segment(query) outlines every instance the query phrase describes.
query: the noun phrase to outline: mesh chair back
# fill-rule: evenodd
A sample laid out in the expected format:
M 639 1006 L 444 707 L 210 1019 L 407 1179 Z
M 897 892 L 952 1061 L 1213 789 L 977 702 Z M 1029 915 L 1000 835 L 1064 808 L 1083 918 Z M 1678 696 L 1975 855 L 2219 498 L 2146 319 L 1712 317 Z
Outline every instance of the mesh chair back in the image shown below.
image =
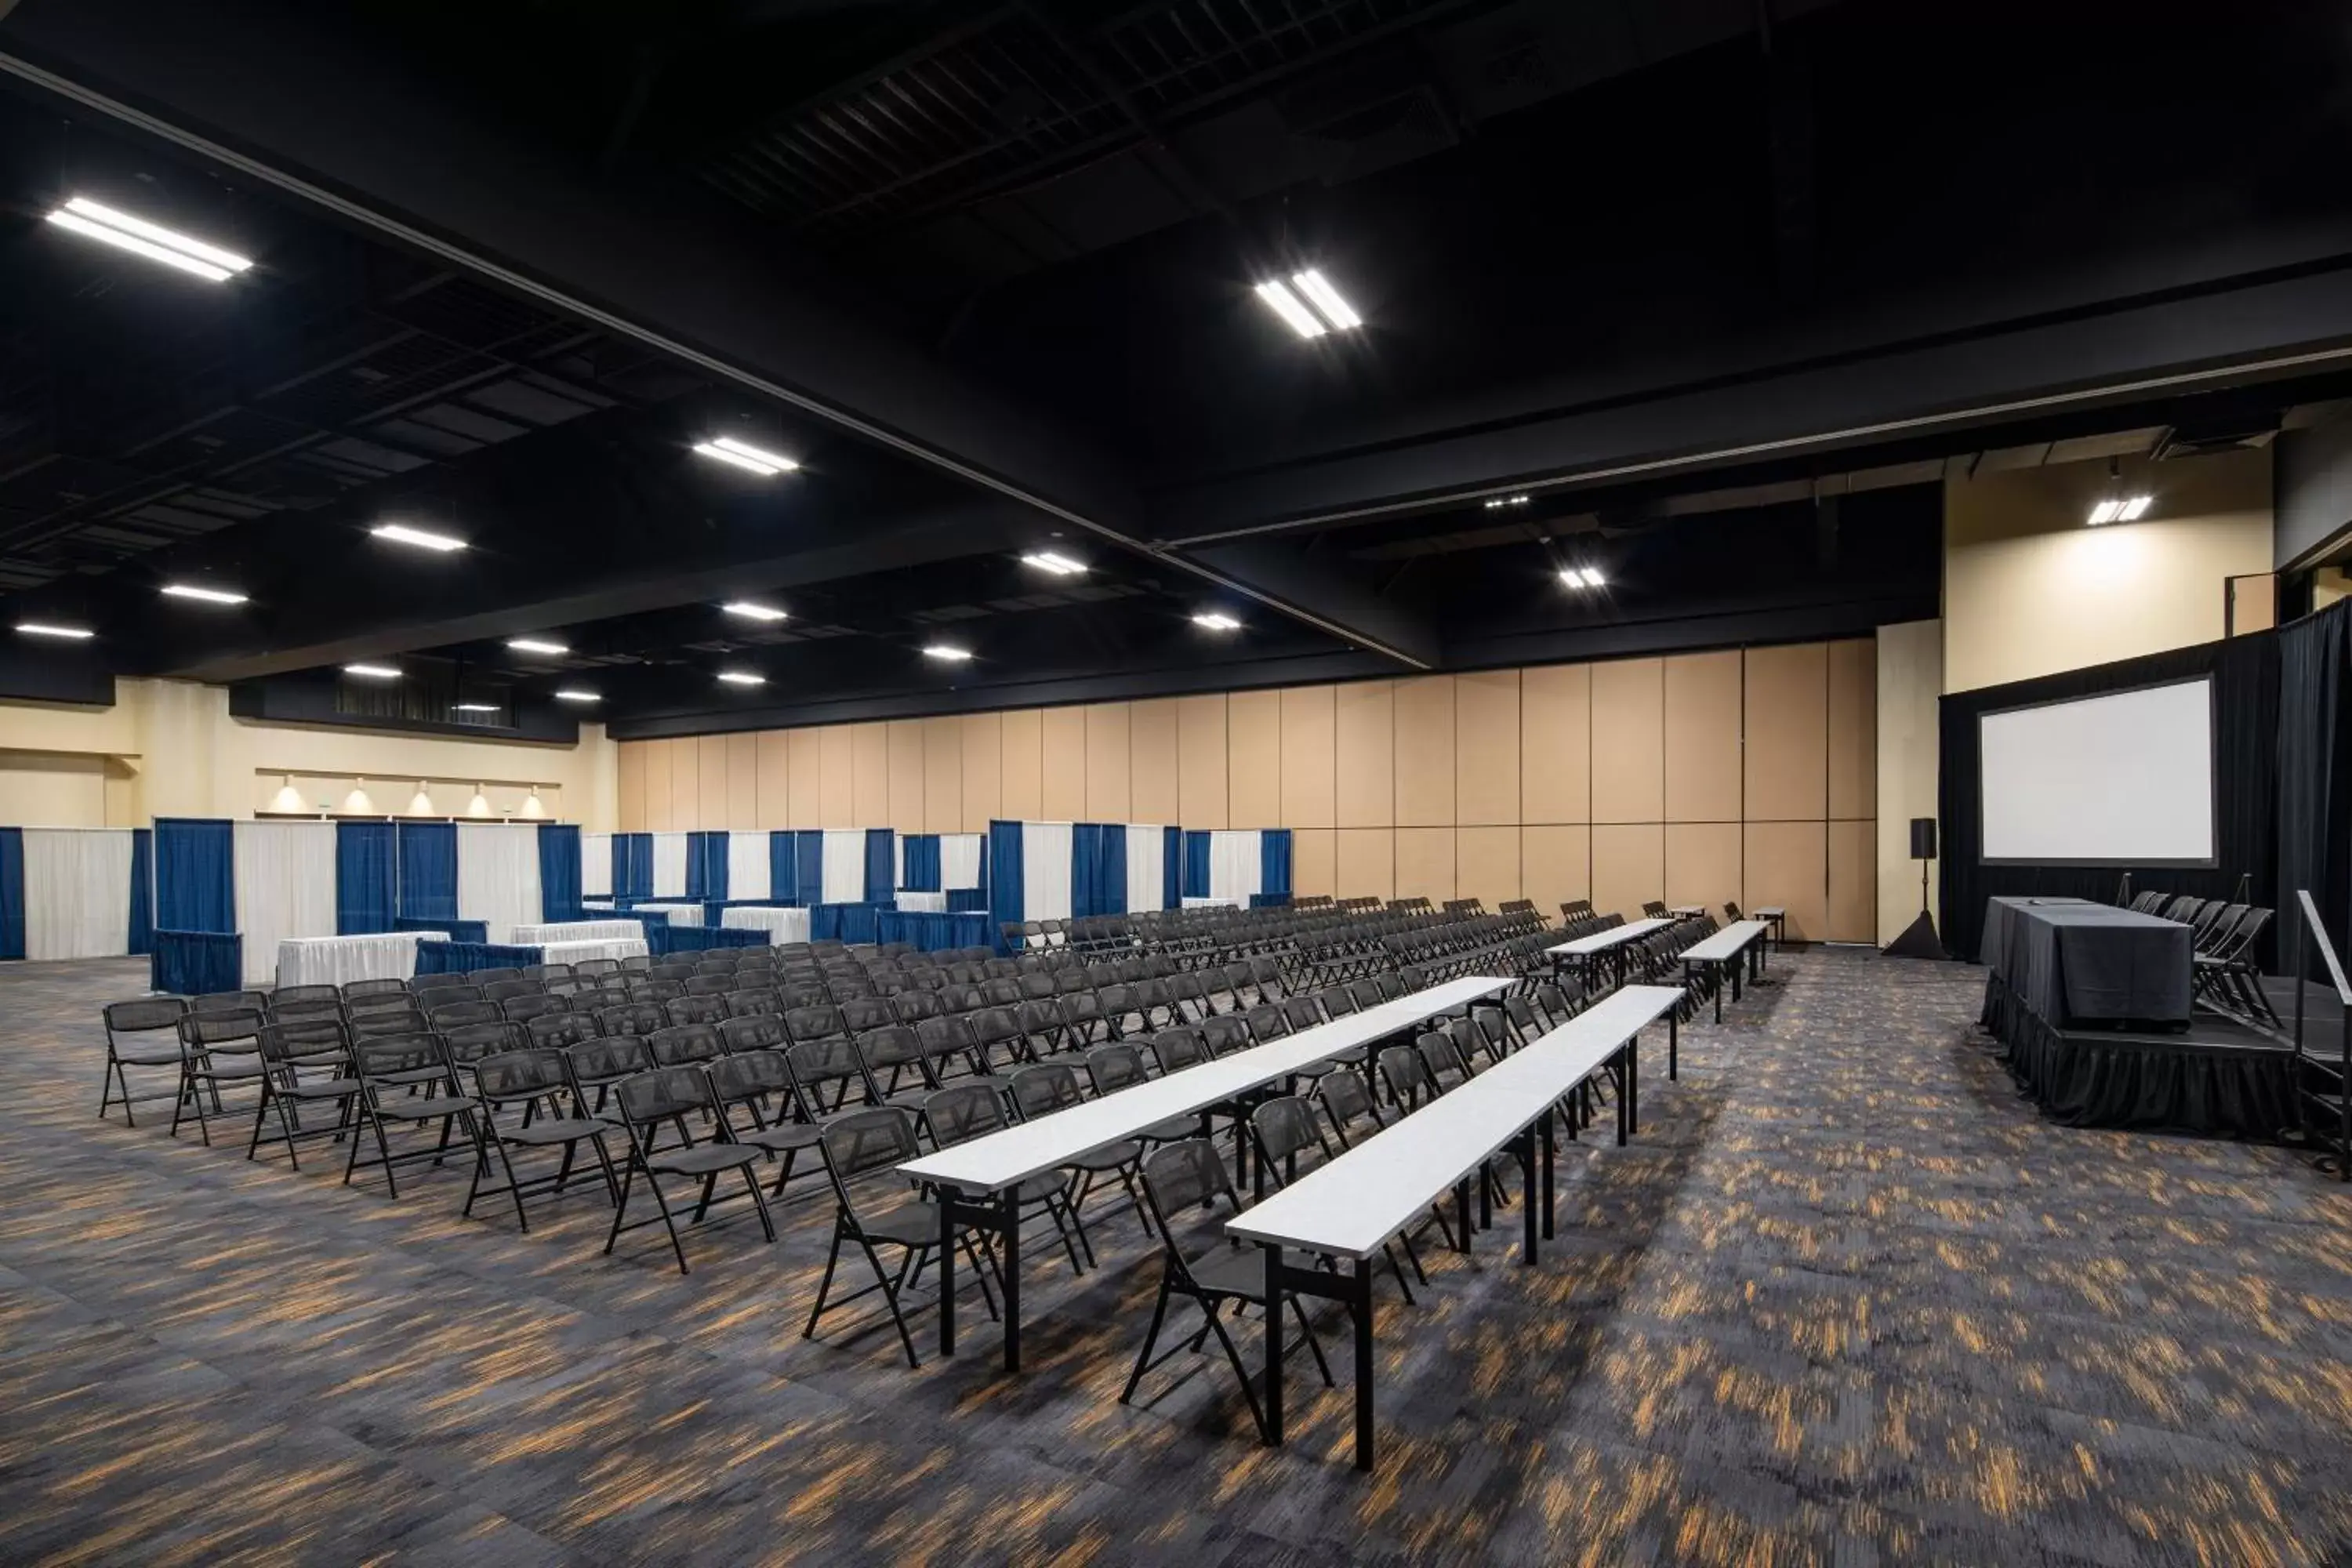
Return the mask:
M 788 1012 L 805 1008 L 831 1005 L 831 998 L 824 984 L 816 981 L 786 982 L 781 988 L 782 1004 Z
M 476 1062 L 485 1056 L 527 1048 L 530 1041 L 519 1025 L 499 1021 L 467 1025 L 441 1031 L 446 1055 L 454 1065 L 464 1065 Z
M 856 1034 L 880 1028 L 898 1022 L 891 1003 L 879 997 L 859 997 L 840 1003 L 840 1016 L 850 1033 Z
M 187 1008 L 184 999 L 173 995 L 127 1000 L 106 1005 L 102 1010 L 103 1025 L 110 1033 L 123 1034 L 168 1029 L 175 1031 Z
M 1300 1096 L 1284 1096 L 1265 1101 L 1251 1112 L 1252 1131 L 1264 1153 L 1272 1161 L 1281 1161 L 1306 1151 L 1325 1152 L 1310 1101 Z
M 665 1026 L 666 1020 L 658 1005 L 644 1001 L 633 1001 L 625 1005 L 604 1008 L 598 1014 L 598 1027 L 606 1035 L 647 1035 Z
M 1254 1006 L 1244 1016 L 1254 1038 L 1262 1044 L 1293 1033 L 1287 1015 L 1281 1004 L 1268 1002 Z
M 921 1052 L 914 1030 L 905 1026 L 892 1024 L 854 1036 L 860 1057 L 870 1075 L 883 1069 L 920 1065 Z
M 190 999 L 189 1007 L 191 1012 L 241 1012 L 266 1013 L 268 1005 L 266 994 L 257 990 L 241 990 L 229 992 L 203 994 Z
M 717 994 L 689 994 L 671 1000 L 662 1005 L 665 1016 L 671 1025 L 698 1024 L 714 1025 L 728 1016 L 725 996 Z
M 1381 1048 L 1377 1058 L 1380 1074 L 1388 1085 L 1392 1099 L 1401 1103 L 1412 1104 L 1436 1092 L 1436 1086 L 1431 1079 L 1423 1058 L 1413 1047 L 1399 1045 Z
M 1162 1074 L 1181 1070 L 1208 1060 L 1208 1054 L 1198 1033 L 1188 1026 L 1164 1030 L 1150 1037 L 1149 1047 Z
M 717 1026 L 725 1049 L 730 1055 L 756 1050 L 778 1050 L 786 1043 L 788 1038 L 782 1016 L 772 1013 L 753 1013 L 731 1016 L 720 1022 Z
M 1007 1124 L 1002 1101 L 993 1084 L 970 1083 L 936 1090 L 922 1100 L 922 1119 L 936 1146 L 944 1147 L 1003 1129 Z
M 701 1069 L 691 1066 L 659 1066 L 620 1080 L 614 1087 L 620 1115 L 633 1128 L 683 1118 L 688 1112 L 712 1108 L 708 1081 Z
M 509 999 L 544 994 L 544 983 L 537 979 L 524 979 L 518 974 L 515 978 L 488 983 L 481 986 L 484 999 L 493 1002 L 504 1002 Z
M 1024 1120 L 1052 1113 L 1083 1102 L 1085 1095 L 1076 1070 L 1064 1061 L 1022 1068 L 1011 1075 L 1008 1086 L 1014 1107 Z
M 690 996 L 701 995 L 722 996 L 736 986 L 733 970 L 721 973 L 698 973 L 685 981 L 686 994 Z
M 1344 1142 L 1347 1137 L 1347 1129 L 1361 1119 L 1369 1117 L 1377 1128 L 1381 1121 L 1378 1110 L 1362 1079 L 1354 1071 L 1328 1073 L 1318 1080 L 1314 1093 L 1322 1103 L 1335 1131 Z
M 552 1097 L 570 1089 L 570 1077 L 562 1051 L 551 1047 L 531 1047 L 481 1056 L 474 1064 L 475 1089 L 483 1099 L 495 1102 L 528 1101 Z
M 1141 1051 L 1134 1045 L 1121 1042 L 1101 1046 L 1087 1053 L 1083 1060 L 1097 1096 L 1111 1093 L 1146 1081 L 1148 1078 Z
M 821 1148 L 837 1184 L 844 1184 L 862 1174 L 892 1169 L 920 1153 L 910 1113 L 898 1107 L 877 1107 L 844 1115 L 825 1125 Z M 842 1194 L 845 1204 L 849 1200 L 845 1190 Z
M 425 1016 L 415 1006 L 384 1006 L 357 1010 L 347 1015 L 354 1037 L 377 1037 L 422 1032 L 429 1026 Z
M 570 1010 L 567 997 L 541 993 L 513 996 L 498 1004 L 505 1017 L 513 1022 L 523 1023 L 545 1014 Z
M 273 1063 L 288 1064 L 335 1055 L 349 1056 L 350 1037 L 341 1019 L 312 1019 L 295 1022 L 278 1022 L 264 1026 L 257 1037 L 263 1058 Z
M 340 1006 L 341 994 L 338 985 L 330 984 L 305 984 L 278 987 L 270 994 L 270 1007 L 274 1014 L 291 1005 L 312 1004 L 322 1002 Z
M 433 1027 L 439 1029 L 488 1021 L 499 1021 L 503 1016 L 498 1004 L 488 1001 L 460 1001 L 435 1005 L 428 1010 L 427 1016 Z
M 774 1016 L 781 1019 L 782 1005 L 774 991 L 769 989 L 740 988 L 726 994 L 723 999 L 728 1016 L 731 1018 L 762 1014 Z
M 606 1084 L 652 1068 L 656 1064 L 644 1038 L 634 1035 L 612 1035 L 593 1038 L 564 1049 L 565 1059 L 576 1083 L 583 1086 Z
M 971 1049 L 974 1043 L 968 1021 L 960 1016 L 938 1016 L 925 1019 L 914 1026 L 918 1047 L 923 1057 L 934 1062 Z
M 571 966 L 573 976 L 583 980 L 620 973 L 621 966 L 618 961 L 611 959 L 592 959 L 577 962 Z
M 942 1000 L 937 992 L 919 988 L 903 992 L 894 998 L 893 1006 L 897 1022 L 913 1025 L 942 1016 L 945 1009 Z
M 1289 1026 L 1288 1032 L 1296 1032 L 1320 1025 L 1325 1021 L 1321 1007 L 1316 998 L 1309 996 L 1298 996 L 1286 999 L 1280 1005 L 1285 1021 Z
M 720 1037 L 713 1025 L 697 1023 L 674 1026 L 656 1030 L 646 1037 L 646 1041 L 656 1063 L 664 1067 L 669 1067 L 711 1060 L 724 1054 Z
M 723 1103 L 761 1100 L 772 1094 L 792 1095 L 792 1082 L 788 1065 L 781 1050 L 754 1048 L 733 1052 L 709 1064 L 708 1070 L 713 1091 Z
M 352 1061 L 355 1073 L 362 1080 L 375 1081 L 394 1075 L 412 1075 L 430 1069 L 446 1069 L 439 1037 L 427 1033 L 361 1039 L 354 1042 Z
M 784 1052 L 793 1082 L 812 1112 L 823 1111 L 828 1103 L 825 1091 L 832 1090 L 831 1105 L 845 1103 L 852 1090 L 869 1102 L 876 1098 L 852 1037 L 836 1036 L 793 1043 Z
M 542 1047 L 560 1047 L 579 1043 L 594 1037 L 599 1031 L 598 1023 L 587 1015 L 568 1011 L 546 1013 L 527 1020 L 523 1026 L 532 1046 Z
M 1212 1016 L 1202 1020 L 1196 1026 L 1205 1049 L 1213 1056 L 1221 1057 L 1249 1047 L 1254 1044 L 1245 1019 L 1231 1014 Z
M 180 1021 L 181 1037 L 185 1045 L 199 1051 L 226 1047 L 238 1050 L 258 1050 L 258 1032 L 263 1023 L 263 1013 L 258 1009 L 223 1010 L 188 1013 Z
M 1147 1192 L 1160 1215 L 1181 1214 L 1222 1195 L 1238 1208 L 1238 1200 L 1222 1159 L 1208 1140 L 1194 1138 L 1165 1145 L 1143 1157 L 1142 1173 Z
M 342 995 L 347 1003 L 370 995 L 403 995 L 410 989 L 407 982 L 394 978 L 385 977 L 356 980 L 344 983 L 341 988 Z
M 849 1032 L 841 1009 L 830 1004 L 788 1008 L 784 1016 L 785 1027 L 792 1039 L 797 1043 L 847 1036 Z

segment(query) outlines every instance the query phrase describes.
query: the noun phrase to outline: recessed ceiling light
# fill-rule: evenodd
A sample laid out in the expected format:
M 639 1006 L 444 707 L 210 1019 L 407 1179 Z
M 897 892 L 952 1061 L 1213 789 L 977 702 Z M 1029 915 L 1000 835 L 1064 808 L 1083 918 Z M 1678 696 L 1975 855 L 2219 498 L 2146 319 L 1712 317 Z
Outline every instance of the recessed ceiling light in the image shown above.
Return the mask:
M 378 525 L 370 531 L 376 538 L 438 552 L 450 552 L 467 549 L 467 542 L 451 536 L 395 523 Z
M 717 679 L 723 683 L 746 687 L 754 687 L 765 684 L 765 677 L 757 673 L 734 670 L 718 671 Z
M 740 617 L 761 622 L 778 622 L 788 618 L 786 611 L 750 601 L 733 601 L 721 605 L 722 612 Z
M 967 662 L 973 657 L 970 650 L 949 644 L 931 644 L 922 649 L 925 656 L 933 659 L 948 662 Z
M 1192 616 L 1194 624 L 1207 629 L 1218 631 L 1230 631 L 1238 629 L 1242 624 L 1235 617 L 1218 612 L 1204 612 Z
M 2112 498 L 2096 502 L 2087 519 L 2088 525 L 2095 527 L 2113 521 L 2120 511 L 2123 502 Z
M 218 283 L 252 267 L 248 258 L 78 195 L 46 216 L 50 224 Z
M 2152 497 L 2143 494 L 2127 499 L 2122 504 L 2116 520 L 2127 522 L 2137 521 L 2143 516 L 2152 503 Z
M 214 604 L 233 605 L 247 603 L 247 596 L 241 593 L 182 584 L 169 584 L 160 590 L 164 595 Z
M 593 703 L 601 700 L 600 693 L 583 689 L 563 689 L 556 691 L 554 695 L 558 700 L 578 703 Z
M 1315 338 L 1325 334 L 1327 328 L 1291 291 L 1287 286 L 1276 279 L 1269 279 L 1255 285 L 1255 293 L 1302 338 Z
M 1024 563 L 1055 575 L 1063 576 L 1083 574 L 1087 569 L 1084 563 L 1051 551 L 1040 551 L 1024 554 L 1021 558 Z
M 1595 568 L 1588 566 L 1582 569 L 1582 578 L 1587 586 L 1597 588 L 1604 586 L 1604 579 L 1601 574 Z
M 720 436 L 695 444 L 692 449 L 698 454 L 765 477 L 797 470 L 800 466 L 795 459 L 752 446 L 730 437 Z
M 470 713 L 497 713 L 500 709 L 495 704 L 460 702 L 454 705 L 454 711 Z
M 1488 510 L 1522 507 L 1529 504 L 1531 499 L 1528 494 L 1520 493 L 1506 496 L 1488 498 L 1484 503 L 1484 507 Z
M 26 622 L 16 624 L 16 629 L 20 635 L 71 640 L 88 640 L 95 635 L 90 629 L 47 623 Z
M 509 638 L 506 646 L 514 651 L 542 656 L 562 656 L 569 652 L 567 645 L 529 637 Z
M 1335 329 L 1347 330 L 1360 326 L 1363 320 L 1339 293 L 1318 270 L 1310 268 L 1294 274 L 1291 282 Z
M 353 663 L 343 666 L 343 673 L 355 677 L 371 679 L 388 680 L 400 679 L 402 673 L 397 668 L 383 665 L 365 663 Z

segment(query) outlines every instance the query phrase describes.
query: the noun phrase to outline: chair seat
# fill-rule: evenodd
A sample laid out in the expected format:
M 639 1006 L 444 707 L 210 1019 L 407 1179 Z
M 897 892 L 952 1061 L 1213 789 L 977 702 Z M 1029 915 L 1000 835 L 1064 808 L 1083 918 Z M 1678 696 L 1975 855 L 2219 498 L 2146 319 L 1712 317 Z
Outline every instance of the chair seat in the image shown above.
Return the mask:
M 1262 1300 L 1265 1293 L 1265 1265 L 1263 1250 L 1255 1247 L 1243 1247 L 1218 1246 L 1196 1258 L 1187 1258 L 1186 1268 L 1193 1279 L 1205 1289 Z
M 1016 1203 L 1024 1205 L 1044 1201 L 1065 1192 L 1066 1181 L 1058 1172 L 1045 1172 L 1025 1179 L 1019 1184 L 1016 1194 Z
M 1198 1117 L 1168 1119 L 1141 1130 L 1138 1135 L 1141 1141 L 1150 1142 L 1181 1142 L 1200 1135 Z
M 193 1068 L 196 1076 L 219 1080 L 247 1080 L 260 1078 L 266 1069 L 257 1056 L 231 1056 L 225 1058 L 214 1054 Z
M 547 1118 L 536 1121 L 528 1126 L 500 1129 L 499 1135 L 501 1142 L 510 1144 L 540 1146 L 567 1143 L 580 1139 L 598 1136 L 612 1130 L 609 1123 L 598 1118 Z
M 647 1163 L 655 1172 L 701 1176 L 750 1164 L 761 1157 L 761 1151 L 744 1143 L 703 1143 L 665 1152 L 650 1156 Z
M 1072 1162 L 1068 1168 L 1092 1173 L 1110 1172 L 1127 1165 L 1139 1158 L 1141 1152 L 1140 1144 L 1134 1140 L 1121 1140 L 1091 1152 Z
M 760 1129 L 747 1129 L 736 1134 L 739 1142 L 775 1152 L 798 1150 L 815 1146 L 822 1142 L 822 1129 L 810 1123 L 784 1122 Z
M 348 1098 L 359 1092 L 362 1085 L 356 1079 L 349 1079 L 300 1080 L 289 1085 L 280 1083 L 274 1091 L 279 1095 L 301 1100 L 319 1100 Z
M 887 1241 L 904 1246 L 919 1247 L 934 1244 L 939 1240 L 940 1218 L 939 1205 L 932 1201 L 909 1203 L 875 1216 L 860 1216 L 860 1228 L 869 1240 Z
M 434 1097 L 402 1096 L 378 1099 L 376 1104 L 377 1114 L 389 1119 L 417 1121 L 441 1120 L 458 1113 L 477 1110 L 479 1103 L 468 1096 L 452 1095 Z
M 152 1066 L 178 1065 L 182 1059 L 182 1054 L 176 1047 L 136 1048 L 118 1045 L 115 1050 L 116 1060 L 128 1065 Z

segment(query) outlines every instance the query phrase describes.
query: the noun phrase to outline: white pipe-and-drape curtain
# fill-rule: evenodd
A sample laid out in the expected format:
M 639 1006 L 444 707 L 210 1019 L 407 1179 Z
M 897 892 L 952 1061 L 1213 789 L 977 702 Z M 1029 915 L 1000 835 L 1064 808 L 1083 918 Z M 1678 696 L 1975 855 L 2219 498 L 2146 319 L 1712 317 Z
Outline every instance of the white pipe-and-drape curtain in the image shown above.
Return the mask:
M 1161 826 L 1128 825 L 1126 828 L 1126 862 L 1127 873 L 1126 910 L 1131 912 L 1159 910 L 1164 906 L 1166 891 L 1165 875 L 1166 831 Z
M 1212 831 L 1210 842 L 1210 896 L 1246 905 L 1250 897 L 1263 891 L 1263 867 L 1261 835 L 1255 831 Z
M 535 826 L 459 823 L 457 826 L 457 906 L 460 918 L 488 922 L 487 940 L 495 945 L 509 942 L 515 925 L 540 923 L 543 919 L 536 830 Z
M 737 831 L 730 833 L 727 847 L 728 875 L 728 897 L 730 900 L 766 900 L 772 896 L 771 835 L 766 831 Z
M 987 836 L 982 834 L 941 834 L 940 839 L 941 889 L 948 890 L 978 888 L 981 884 L 981 867 Z
M 124 955 L 128 951 L 133 836 L 130 829 L 58 829 L 28 827 L 22 830 L 25 955 L 31 960 L 56 960 Z
M 652 893 L 657 899 L 681 899 L 687 894 L 688 834 L 678 833 L 656 833 L 652 835 Z
M 828 829 L 824 832 L 822 859 L 822 901 L 828 903 L 853 903 L 866 900 L 866 834 L 864 829 Z
M 612 835 L 582 833 L 581 837 L 582 863 L 581 889 L 583 898 L 604 898 L 612 895 Z
M 1022 826 L 1024 873 L 1024 918 L 1030 921 L 1069 919 L 1072 913 L 1073 824 L 1026 822 Z
M 236 925 L 241 938 L 243 982 L 249 985 L 275 981 L 278 942 L 288 939 L 336 934 L 337 847 L 334 823 L 237 821 L 233 827 L 233 867 Z M 463 910 L 465 827 L 460 827 L 460 892 Z M 530 875 L 535 889 L 537 876 L 534 840 Z

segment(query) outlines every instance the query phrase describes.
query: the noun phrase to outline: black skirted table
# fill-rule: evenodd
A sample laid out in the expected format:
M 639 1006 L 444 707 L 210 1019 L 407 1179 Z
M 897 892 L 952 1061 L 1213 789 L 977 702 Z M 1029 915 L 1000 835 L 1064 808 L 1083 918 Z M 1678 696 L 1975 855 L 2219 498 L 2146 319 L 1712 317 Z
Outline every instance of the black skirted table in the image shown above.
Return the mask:
M 1989 900 L 1981 954 L 1995 979 L 2041 1018 L 2056 1026 L 2094 1024 L 2180 1026 L 2190 1019 L 2191 928 L 2178 921 L 2085 900 L 1997 897 Z

